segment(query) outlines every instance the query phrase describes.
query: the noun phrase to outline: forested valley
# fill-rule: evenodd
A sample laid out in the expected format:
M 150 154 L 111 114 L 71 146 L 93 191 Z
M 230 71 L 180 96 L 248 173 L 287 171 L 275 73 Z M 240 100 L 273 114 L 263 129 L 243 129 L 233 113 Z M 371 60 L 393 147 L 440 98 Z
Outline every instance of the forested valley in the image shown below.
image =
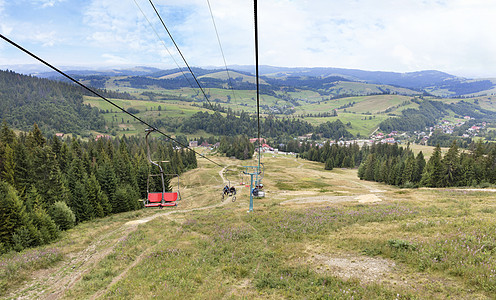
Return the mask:
M 62 140 L 56 136 L 47 140 L 36 123 L 28 133 L 15 134 L 4 121 L 0 132 L 0 253 L 27 248 L 48 243 L 57 238 L 60 231 L 68 229 L 81 222 L 114 214 L 141 208 L 143 203 L 138 200 L 146 198 L 147 179 L 150 172 L 158 173 L 157 167 L 151 168 L 146 156 L 146 146 L 143 138 L 125 137 L 118 139 L 102 138 L 85 142 L 76 138 Z M 195 152 L 175 149 L 171 143 L 158 138 L 150 141 L 151 152 L 155 154 L 153 159 L 160 161 L 171 161 L 163 166 L 166 174 L 180 174 L 197 166 Z M 157 188 L 161 184 L 152 182 L 152 188 Z M 170 190 L 169 178 L 166 185 Z
M 104 130 L 105 121 L 100 114 L 99 110 L 83 103 L 83 95 L 91 95 L 90 92 L 72 84 L 19 74 L 11 71 L 0 71 L 0 119 L 5 121 L 13 128 L 28 131 L 36 123 L 45 132 L 57 132 L 81 134 L 91 130 Z M 117 97 L 121 99 L 131 99 L 130 94 L 104 90 L 97 90 L 97 92 L 106 97 Z
M 424 101 L 414 100 L 419 105 L 418 109 L 407 109 L 402 111 L 401 116 L 394 118 L 390 118 L 380 123 L 379 127 L 382 130 L 388 132 L 395 130 L 400 131 L 420 131 L 425 130 L 426 127 L 434 126 L 440 118 L 445 117 L 451 111 L 458 116 L 468 116 L 474 119 L 487 121 L 496 120 L 496 112 L 481 108 L 479 105 L 467 102 L 462 100 L 456 103 L 448 104 L 444 104 L 443 102 L 430 100 L 422 100 Z

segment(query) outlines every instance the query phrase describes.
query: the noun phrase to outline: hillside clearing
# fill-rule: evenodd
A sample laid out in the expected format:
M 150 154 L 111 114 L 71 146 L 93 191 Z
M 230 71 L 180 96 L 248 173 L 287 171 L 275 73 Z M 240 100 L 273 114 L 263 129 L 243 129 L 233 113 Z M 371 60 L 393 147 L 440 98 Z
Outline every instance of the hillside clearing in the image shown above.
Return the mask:
M 321 164 L 279 155 L 264 158 L 266 198 L 256 199 L 253 213 L 247 214 L 249 197 L 241 176 L 229 178 L 238 188 L 237 202 L 220 201 L 224 179 L 220 169 L 200 159 L 200 167 L 181 176 L 183 198 L 178 207 L 170 210 L 141 210 L 84 223 L 66 233 L 57 243 L 50 245 L 63 253 L 62 260 L 48 268 L 35 271 L 24 269 L 17 271 L 25 275 L 14 285 L 7 285 L 2 297 L 26 299 L 89 299 L 196 298 L 208 299 L 231 298 L 369 298 L 490 299 L 493 295 L 492 277 L 484 277 L 484 269 L 458 248 L 444 248 L 464 243 L 471 248 L 476 246 L 477 239 L 463 239 L 466 233 L 478 238 L 484 231 L 485 236 L 482 242 L 486 248 L 496 244 L 494 215 L 496 211 L 496 201 L 490 191 L 471 189 L 400 189 L 372 182 L 357 180 L 356 170 L 340 169 L 326 172 Z M 252 163 L 216 157 L 213 158 L 231 169 Z M 479 259 L 492 266 L 495 258 L 492 250 L 481 251 Z M 463 264 L 450 265 L 450 260 L 462 258 Z

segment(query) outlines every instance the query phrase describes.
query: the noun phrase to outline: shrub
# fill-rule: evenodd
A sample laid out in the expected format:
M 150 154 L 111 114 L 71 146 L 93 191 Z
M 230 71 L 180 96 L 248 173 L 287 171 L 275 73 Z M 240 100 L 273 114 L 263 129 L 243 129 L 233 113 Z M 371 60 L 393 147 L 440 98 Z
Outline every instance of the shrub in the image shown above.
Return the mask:
M 41 244 L 41 236 L 39 231 L 31 224 L 17 228 L 16 227 L 14 234 L 12 235 L 13 247 L 15 251 L 21 251 L 26 248 L 33 247 L 37 246 Z
M 392 240 L 388 240 L 388 245 L 393 248 L 400 250 L 410 250 L 415 251 L 417 248 L 418 247 L 414 244 L 410 242 L 402 240 L 398 240 L 394 239 Z
M 58 237 L 59 233 L 58 228 L 57 230 L 57 225 L 47 213 L 44 209 L 40 208 L 36 208 L 31 214 L 31 218 L 33 223 L 40 232 L 41 244 L 46 244 L 54 240 Z
M 131 107 L 127 109 L 127 113 L 128 112 L 132 114 L 136 114 L 140 112 L 140 110 L 132 107 Z
M 58 226 L 60 230 L 66 230 L 74 227 L 76 219 L 74 214 L 70 208 L 69 208 L 65 202 L 60 201 L 55 203 L 54 203 L 49 212 L 52 219 L 57 225 Z

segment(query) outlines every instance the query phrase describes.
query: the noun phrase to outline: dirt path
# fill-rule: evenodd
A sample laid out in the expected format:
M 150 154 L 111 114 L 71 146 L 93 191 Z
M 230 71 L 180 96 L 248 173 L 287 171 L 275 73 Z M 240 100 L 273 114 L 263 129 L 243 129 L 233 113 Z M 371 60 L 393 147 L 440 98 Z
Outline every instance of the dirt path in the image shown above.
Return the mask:
M 212 204 L 199 207 L 195 207 L 184 209 L 178 209 L 174 208 L 142 218 L 129 221 L 111 231 L 98 234 L 92 238 L 91 242 L 81 250 L 67 254 L 63 261 L 59 263 L 54 267 L 47 269 L 39 270 L 31 274 L 31 279 L 18 287 L 16 290 L 11 292 L 7 297 L 17 299 L 59 299 L 76 284 L 88 273 L 103 259 L 113 251 L 120 240 L 126 237 L 137 229 L 139 225 L 149 222 L 157 218 L 174 214 L 213 209 L 220 206 L 225 206 L 233 202 L 229 201 L 220 202 L 220 191 L 219 194 L 219 202 Z M 145 254 L 143 253 L 131 264 L 122 272 L 114 278 L 110 284 L 101 290 L 97 291 L 91 298 L 94 299 L 101 297 L 107 292 L 109 288 L 124 278 L 129 270 L 139 263 Z M 225 168 L 218 173 L 222 180 L 225 181 L 223 174 Z M 190 197 L 194 198 L 194 194 Z
M 28 282 L 27 285 L 19 289 L 9 296 L 18 299 L 58 299 L 77 282 L 98 262 L 111 253 L 117 243 L 118 239 L 114 239 L 112 243 L 107 243 L 109 238 L 116 233 L 121 238 L 125 237 L 131 232 L 135 230 L 137 226 L 127 226 L 118 228 L 103 235 L 89 245 L 84 249 L 76 253 L 71 253 L 69 256 L 62 264 L 52 268 L 41 270 L 35 273 L 33 279 Z
M 136 230 L 140 224 L 144 224 L 157 218 L 179 213 L 184 213 L 212 209 L 232 203 L 229 201 L 224 201 L 216 204 L 200 207 L 187 209 L 166 211 L 154 215 L 139 219 L 130 221 L 117 229 L 98 237 L 89 245 L 84 249 L 74 254 L 70 254 L 70 258 L 64 261 L 62 264 L 52 268 L 41 270 L 35 273 L 32 279 L 24 286 L 18 289 L 9 295 L 9 298 L 24 299 L 57 299 L 61 297 L 77 283 L 87 273 L 97 264 L 108 255 L 112 253 L 119 240 L 126 237 L 132 232 Z M 114 278 L 110 284 L 103 290 L 96 292 L 92 299 L 95 299 L 101 296 L 113 285 L 122 279 L 132 267 L 139 263 L 145 253 L 143 253 L 128 267 L 120 274 Z
M 139 263 L 141 262 L 144 257 L 150 253 L 152 248 L 151 248 L 139 255 L 125 270 L 115 277 L 113 279 L 109 285 L 105 288 L 95 293 L 90 299 L 93 300 L 98 298 L 102 296 L 107 292 L 109 291 L 112 286 L 113 286 L 127 275 L 128 271 L 134 267 Z M 160 244 L 163 240 L 161 240 L 156 244 Z M 140 224 L 142 223 L 138 223 L 136 224 Z
M 225 167 L 219 171 L 219 176 L 220 176 L 223 183 L 227 182 L 227 181 L 224 176 L 224 172 L 227 168 L 229 166 L 227 166 Z

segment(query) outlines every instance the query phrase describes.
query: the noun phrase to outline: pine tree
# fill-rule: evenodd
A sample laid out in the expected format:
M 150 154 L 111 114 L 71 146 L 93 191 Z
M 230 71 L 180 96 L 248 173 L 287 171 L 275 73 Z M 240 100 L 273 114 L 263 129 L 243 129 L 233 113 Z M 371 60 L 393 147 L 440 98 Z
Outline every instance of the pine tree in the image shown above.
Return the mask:
M 6 144 L 4 149 L 3 162 L 3 170 L 1 173 L 1 178 L 11 185 L 13 186 L 17 186 L 16 182 L 15 181 L 15 172 L 16 166 L 14 156 L 14 152 L 12 148 L 11 148 L 9 144 Z
M 87 177 L 81 160 L 79 157 L 74 157 L 74 159 L 71 163 L 68 174 L 68 186 L 70 193 L 70 201 L 68 202 L 69 206 L 74 213 L 77 223 L 91 219 L 93 216 L 93 211 L 91 211 L 87 201 L 88 201 L 87 194 L 85 188 L 85 181 Z
M 422 151 L 420 151 L 417 156 L 416 159 L 416 165 L 415 172 L 413 178 L 413 182 L 416 183 L 420 183 L 422 176 L 426 163 Z
M 15 189 L 9 184 L 3 181 L 0 181 L 0 243 L 5 247 L 9 248 L 14 246 L 13 234 L 17 229 L 29 224 L 29 219 L 22 202 L 19 198 Z
M 375 170 L 374 170 L 376 163 L 376 154 L 374 153 L 370 154 L 369 155 L 365 163 L 365 171 L 364 176 L 365 180 L 372 181 L 374 180 Z
M 75 182 L 71 196 L 72 196 L 69 205 L 74 214 L 76 218 L 76 223 L 78 223 L 92 219 L 94 215 L 93 207 L 91 207 L 88 201 L 88 196 L 87 192 L 85 188 L 85 183 L 86 179 L 84 180 Z
M 113 166 L 110 162 L 110 158 L 105 158 L 102 164 L 98 167 L 97 172 L 97 178 L 102 190 L 106 195 L 110 204 L 112 213 L 120 212 L 120 205 L 116 197 L 117 183 L 117 177 L 114 171 Z
M 431 187 L 438 187 L 442 186 L 443 180 L 443 165 L 441 161 L 441 151 L 439 143 L 435 148 L 433 153 L 426 165 L 422 177 L 421 181 L 421 185 Z
M 95 217 L 105 217 L 105 211 L 110 207 L 110 203 L 108 203 L 108 197 L 103 197 L 104 193 L 101 190 L 100 184 L 98 182 L 95 175 L 91 174 L 88 179 L 85 183 L 85 188 L 87 195 L 87 200 L 88 204 L 92 211 L 92 215 Z
M 136 171 L 136 177 L 139 190 L 139 191 L 141 198 L 146 198 L 147 196 L 147 183 L 149 172 L 149 168 L 148 164 L 149 164 L 145 155 L 144 151 L 142 151 L 134 157 L 134 168 Z
M 28 153 L 26 146 L 22 143 L 17 143 L 15 147 L 14 155 L 15 165 L 15 171 L 14 169 L 16 186 L 17 190 L 22 191 L 28 188 L 34 181 L 33 169 L 32 164 L 32 159 L 29 158 Z
M 3 144 L 7 144 L 11 145 L 11 148 L 15 144 L 17 140 L 14 131 L 9 128 L 5 120 L 2 123 L 2 127 L 0 130 L 0 140 Z
M 46 244 L 58 238 L 59 234 L 56 223 L 53 221 L 46 211 L 40 206 L 34 209 L 30 214 L 30 216 L 34 226 L 36 227 L 40 234 L 40 244 Z
M 197 160 L 195 152 L 191 151 L 187 151 L 188 161 L 188 167 L 189 169 L 193 169 L 197 168 Z
M 29 132 L 27 142 L 28 142 L 28 146 L 33 147 L 43 147 L 46 143 L 46 139 L 43 135 L 37 124 L 35 123 L 31 132 Z
M 325 170 L 332 170 L 334 166 L 334 163 L 332 157 L 330 157 L 326 160 L 325 165 Z
M 416 162 L 413 153 L 412 154 L 408 156 L 405 162 L 405 167 L 403 171 L 402 178 L 402 184 L 411 183 L 415 182 L 414 181 L 414 177 L 416 172 Z
M 464 154 L 462 154 L 460 158 L 461 164 L 461 171 L 460 169 L 461 176 L 459 184 L 461 186 L 467 186 L 476 185 L 477 183 L 474 168 L 474 160 L 471 156 Z
M 389 171 L 388 160 L 384 159 L 381 164 L 380 169 L 381 178 L 380 176 L 380 182 L 387 182 L 388 180 L 389 175 Z
M 443 186 L 453 186 L 458 185 L 460 180 L 459 176 L 460 166 L 458 146 L 457 145 L 456 140 L 454 140 L 451 146 L 446 154 L 441 161 L 444 167 L 443 182 Z
M 128 184 L 137 189 L 137 184 L 135 175 L 134 171 L 128 150 L 124 138 L 123 138 L 119 146 L 119 151 L 115 156 L 113 161 L 115 173 L 116 173 L 119 184 Z
M 54 153 L 57 158 L 60 156 L 62 145 L 62 143 L 59 138 L 55 135 L 54 135 L 51 141 L 51 147 L 52 153 Z
M 69 147 L 65 141 L 64 143 L 62 143 L 60 151 L 58 157 L 57 155 L 57 159 L 59 166 L 59 168 L 63 174 L 67 173 L 72 160 L 72 155 L 70 151 Z

